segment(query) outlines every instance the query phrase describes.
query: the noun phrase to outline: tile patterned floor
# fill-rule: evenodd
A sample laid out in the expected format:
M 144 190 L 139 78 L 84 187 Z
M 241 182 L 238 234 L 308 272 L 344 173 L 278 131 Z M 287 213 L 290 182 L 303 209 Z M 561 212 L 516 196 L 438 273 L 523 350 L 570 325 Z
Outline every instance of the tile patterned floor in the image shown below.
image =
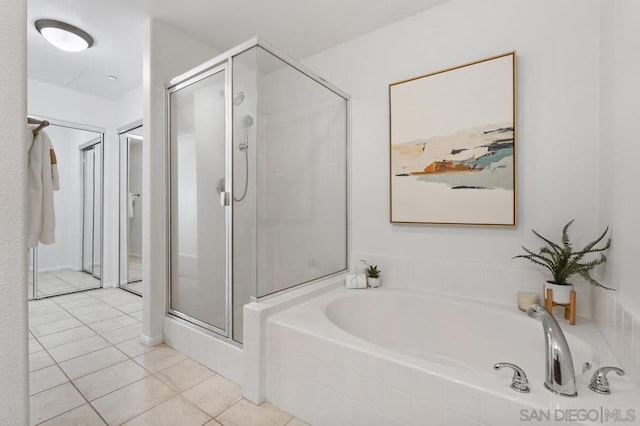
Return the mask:
M 300 420 L 268 403 L 256 406 L 242 398 L 239 386 L 165 345 L 150 348 L 140 344 L 142 298 L 119 289 L 103 289 L 29 302 L 30 401 L 31 425 L 154 425 L 181 425 L 294 426 L 305 425 Z
M 101 285 L 100 280 L 85 272 L 65 268 L 58 270 L 38 273 L 38 287 L 37 296 L 44 297 L 59 294 L 70 293 L 93 288 L 97 288 Z M 32 273 L 29 271 L 29 295 L 29 299 L 33 299 Z
M 142 258 L 138 256 L 129 255 L 128 268 L 128 278 L 130 282 L 126 284 L 122 284 L 122 287 L 137 294 L 141 296 L 143 295 L 142 280 Z

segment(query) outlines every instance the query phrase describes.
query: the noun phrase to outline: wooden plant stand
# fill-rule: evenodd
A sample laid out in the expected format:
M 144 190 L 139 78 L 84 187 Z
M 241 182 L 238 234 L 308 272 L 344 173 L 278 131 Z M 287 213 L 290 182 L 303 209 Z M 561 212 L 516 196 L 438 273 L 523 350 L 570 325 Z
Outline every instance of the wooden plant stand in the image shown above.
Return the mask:
M 545 307 L 548 312 L 552 314 L 552 309 L 556 306 L 560 306 L 564 307 L 564 318 L 569 321 L 570 325 L 575 325 L 576 319 L 576 293 L 573 289 L 570 293 L 570 303 L 566 304 L 562 304 L 553 302 L 553 289 L 546 289 Z

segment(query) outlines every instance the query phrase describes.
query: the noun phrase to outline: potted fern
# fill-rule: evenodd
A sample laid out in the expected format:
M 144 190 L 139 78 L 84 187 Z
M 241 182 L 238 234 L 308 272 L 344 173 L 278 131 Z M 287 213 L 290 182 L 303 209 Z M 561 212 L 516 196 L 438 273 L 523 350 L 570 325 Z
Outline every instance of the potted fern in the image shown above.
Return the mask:
M 562 230 L 562 243 L 556 243 L 544 237 L 532 229 L 533 233 L 547 244 L 536 253 L 522 246 L 525 253 L 514 257 L 528 260 L 547 269 L 551 272 L 553 279 L 546 282 L 545 291 L 550 287 L 553 291 L 553 299 L 555 303 L 567 304 L 570 300 L 570 295 L 573 285 L 567 280 L 574 275 L 579 275 L 592 285 L 609 290 L 614 290 L 603 285 L 591 276 L 590 272 L 597 266 L 606 262 L 606 258 L 603 253 L 610 247 L 611 240 L 607 239 L 606 244 L 596 247 L 604 238 L 608 232 L 608 228 L 596 239 L 579 250 L 575 250 L 569 238 L 568 231 L 574 220 L 570 220 Z
M 367 269 L 368 285 L 373 288 L 379 287 L 380 285 L 380 271 L 377 266 L 378 265 L 372 265 Z

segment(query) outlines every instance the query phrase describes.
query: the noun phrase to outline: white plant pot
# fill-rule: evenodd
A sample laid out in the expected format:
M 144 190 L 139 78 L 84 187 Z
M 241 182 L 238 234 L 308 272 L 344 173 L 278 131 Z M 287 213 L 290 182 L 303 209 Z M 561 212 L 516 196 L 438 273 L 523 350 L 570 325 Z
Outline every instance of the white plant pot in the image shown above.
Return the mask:
M 546 298 L 547 289 L 552 289 L 553 293 L 553 302 L 561 304 L 570 304 L 570 294 L 574 287 L 573 285 L 559 285 L 548 282 L 546 282 L 544 286 L 544 297 Z
M 381 285 L 380 278 L 374 278 L 368 277 L 368 285 L 373 288 L 376 288 L 380 286 Z

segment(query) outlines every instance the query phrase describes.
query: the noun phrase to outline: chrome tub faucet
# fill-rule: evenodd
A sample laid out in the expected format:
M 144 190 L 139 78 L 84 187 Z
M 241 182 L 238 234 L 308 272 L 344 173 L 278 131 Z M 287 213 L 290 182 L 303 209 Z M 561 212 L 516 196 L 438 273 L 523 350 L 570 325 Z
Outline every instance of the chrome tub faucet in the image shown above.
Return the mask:
M 542 323 L 545 339 L 545 365 L 546 369 L 545 378 L 545 388 L 552 392 L 563 396 L 572 397 L 577 396 L 574 367 L 570 350 L 565 336 L 562 330 L 552 314 L 539 305 L 535 304 L 528 307 L 527 314 L 533 318 L 539 318 Z

